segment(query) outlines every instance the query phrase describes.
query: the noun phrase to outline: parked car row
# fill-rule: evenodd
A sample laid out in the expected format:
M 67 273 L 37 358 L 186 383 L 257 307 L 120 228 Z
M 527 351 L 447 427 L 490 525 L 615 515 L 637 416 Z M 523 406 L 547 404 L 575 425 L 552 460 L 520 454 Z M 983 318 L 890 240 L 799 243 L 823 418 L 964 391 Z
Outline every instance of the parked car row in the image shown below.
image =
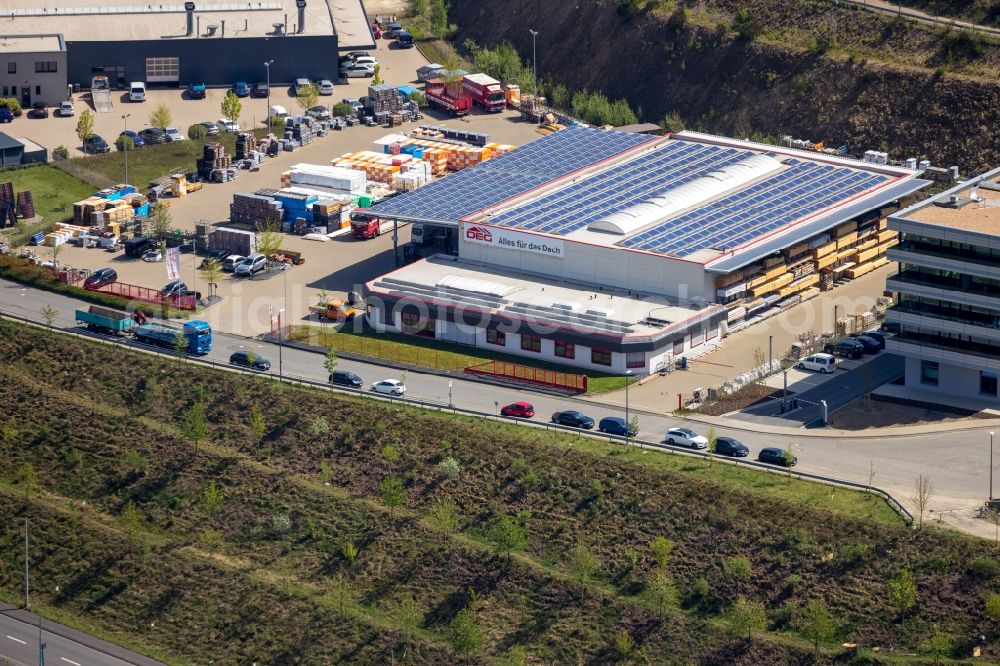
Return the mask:
M 669 445 L 688 447 L 697 450 L 707 449 L 709 445 L 708 438 L 688 428 L 679 427 L 669 429 L 663 439 Z M 595 427 L 594 419 L 576 410 L 556 411 L 551 418 L 551 422 L 566 426 L 589 430 Z M 597 427 L 600 432 L 620 436 L 633 437 L 638 434 L 633 426 L 620 417 L 610 416 L 601 419 Z M 750 452 L 747 446 L 732 437 L 716 437 L 715 454 L 733 457 L 748 457 Z M 787 458 L 787 452 L 781 449 L 769 447 L 761 450 L 757 459 L 761 462 L 791 467 L 798 463 L 794 456 Z M 530 419 L 535 416 L 535 408 L 530 402 L 518 401 L 505 406 L 499 411 L 502 416 Z
M 885 348 L 885 338 L 883 334 L 878 332 L 866 332 L 852 335 L 835 343 L 827 344 L 823 353 L 816 353 L 801 359 L 796 365 L 799 369 L 813 371 L 828 374 L 833 372 L 836 368 L 836 356 L 853 359 L 858 359 L 867 354 L 875 354 Z

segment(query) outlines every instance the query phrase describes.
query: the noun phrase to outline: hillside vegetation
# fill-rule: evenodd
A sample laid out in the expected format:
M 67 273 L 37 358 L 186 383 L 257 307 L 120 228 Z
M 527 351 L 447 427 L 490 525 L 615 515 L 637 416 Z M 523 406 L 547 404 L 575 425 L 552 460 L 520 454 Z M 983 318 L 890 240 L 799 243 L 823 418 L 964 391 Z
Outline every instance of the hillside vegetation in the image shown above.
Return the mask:
M 0 594 L 14 602 L 20 595 L 22 518 L 31 520 L 33 600 L 46 612 L 179 664 L 221 661 L 232 664 L 357 664 L 608 663 L 786 664 L 907 662 L 910 651 L 930 658 L 967 653 L 970 634 L 987 632 L 986 656 L 1000 656 L 988 600 L 999 584 L 998 546 L 926 528 L 916 532 L 891 517 L 877 498 L 817 486 L 822 493 L 857 505 L 867 519 L 780 499 L 780 493 L 798 483 L 782 475 L 759 476 L 758 489 L 713 480 L 722 466 L 684 458 L 672 468 L 659 464 L 663 454 L 623 453 L 622 447 L 581 444 L 581 440 L 220 372 L 0 322 L 0 397 L 6 409 L 0 436 L 0 512 L 9 519 L 0 523 Z M 861 644 L 862 656 L 840 654 L 843 639 Z
M 854 155 L 869 149 L 885 150 L 895 158 L 924 157 L 941 166 L 959 165 L 963 172 L 973 173 L 1000 164 L 1000 139 L 992 129 L 1000 122 L 1000 45 L 980 32 L 947 31 L 876 14 L 829 0 L 698 0 L 684 4 L 671 0 L 584 0 L 574 3 L 541 3 L 519 0 L 484 3 L 471 0 L 454 0 L 449 4 L 452 41 L 462 49 L 471 42 L 488 48 L 509 40 L 529 66 L 532 46 L 529 28 L 538 30 L 538 72 L 550 92 L 560 83 L 572 90 L 600 91 L 610 99 L 626 99 L 642 121 L 659 122 L 671 115 L 674 125 L 740 137 L 761 136 L 775 140 L 784 134 L 824 142 L 829 146 L 847 145 Z

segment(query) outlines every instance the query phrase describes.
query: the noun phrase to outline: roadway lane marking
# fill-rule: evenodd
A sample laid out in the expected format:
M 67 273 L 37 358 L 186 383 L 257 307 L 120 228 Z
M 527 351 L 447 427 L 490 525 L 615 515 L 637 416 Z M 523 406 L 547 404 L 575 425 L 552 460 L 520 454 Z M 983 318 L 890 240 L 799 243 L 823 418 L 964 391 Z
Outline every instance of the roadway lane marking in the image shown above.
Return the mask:
M 19 639 L 9 635 L 5 636 L 11 640 L 15 641 L 21 644 L 26 644 L 26 641 Z
M 79 663 L 68 659 L 64 657 L 61 657 L 61 661 L 62 660 L 74 666 L 81 666 Z

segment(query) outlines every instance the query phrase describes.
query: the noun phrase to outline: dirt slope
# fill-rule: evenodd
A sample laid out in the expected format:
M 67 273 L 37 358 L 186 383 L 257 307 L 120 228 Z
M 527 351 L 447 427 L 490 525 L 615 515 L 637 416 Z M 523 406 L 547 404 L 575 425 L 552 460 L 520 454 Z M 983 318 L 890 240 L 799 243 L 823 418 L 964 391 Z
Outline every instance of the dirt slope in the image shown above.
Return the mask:
M 929 65 L 900 67 L 838 52 L 822 56 L 817 49 L 796 48 L 771 39 L 743 40 L 727 28 L 724 13 L 714 27 L 701 19 L 674 30 L 662 14 L 623 15 L 612 1 L 582 0 L 576 3 L 538 3 L 531 0 L 499 0 L 487 3 L 470 0 L 452 0 L 449 19 L 458 26 L 457 44 L 469 38 L 487 46 L 509 39 L 530 59 L 531 41 L 528 28 L 538 29 L 538 77 L 579 89 L 601 90 L 611 97 L 626 97 L 646 120 L 657 121 L 670 111 L 679 113 L 690 128 L 737 136 L 759 133 L 775 137 L 786 134 L 834 145 L 847 144 L 853 154 L 869 149 L 886 150 L 895 158 L 924 157 L 941 166 L 959 165 L 966 174 L 1000 164 L 1000 143 L 994 130 L 1000 118 L 1000 84 L 991 76 L 973 77 L 931 68 L 938 54 L 925 46 L 919 61 Z M 899 44 L 886 37 L 884 49 L 895 52 L 935 37 L 924 33 Z M 975 60 L 979 71 L 990 73 L 995 47 L 986 44 Z M 876 39 L 863 46 L 842 20 L 843 42 L 858 43 L 859 52 L 878 48 Z M 858 12 L 849 12 L 863 34 L 869 17 Z M 785 33 L 797 28 L 783 25 Z

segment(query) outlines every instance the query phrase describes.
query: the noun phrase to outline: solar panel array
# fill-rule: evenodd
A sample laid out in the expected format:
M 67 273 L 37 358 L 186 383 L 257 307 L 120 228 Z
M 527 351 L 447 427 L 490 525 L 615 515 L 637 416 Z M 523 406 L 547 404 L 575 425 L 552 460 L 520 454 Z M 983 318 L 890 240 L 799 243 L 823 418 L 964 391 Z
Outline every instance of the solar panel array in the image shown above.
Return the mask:
M 582 228 L 624 207 L 626 197 L 634 202 L 665 192 L 752 155 L 751 151 L 672 140 L 661 148 L 628 162 L 627 168 L 609 170 L 548 195 L 536 201 L 492 217 L 489 222 L 496 225 L 515 227 L 558 235 L 564 235 Z
M 531 142 L 517 149 L 476 166 L 375 205 L 371 210 L 384 217 L 402 217 L 456 222 L 459 218 L 527 191 L 566 174 L 615 155 L 654 138 L 650 136 L 572 126 Z
M 735 248 L 799 219 L 850 198 L 889 180 L 890 176 L 792 159 L 788 161 L 790 168 L 723 198 L 678 217 L 670 219 L 620 243 L 626 247 L 682 257 L 707 248 L 724 249 Z

